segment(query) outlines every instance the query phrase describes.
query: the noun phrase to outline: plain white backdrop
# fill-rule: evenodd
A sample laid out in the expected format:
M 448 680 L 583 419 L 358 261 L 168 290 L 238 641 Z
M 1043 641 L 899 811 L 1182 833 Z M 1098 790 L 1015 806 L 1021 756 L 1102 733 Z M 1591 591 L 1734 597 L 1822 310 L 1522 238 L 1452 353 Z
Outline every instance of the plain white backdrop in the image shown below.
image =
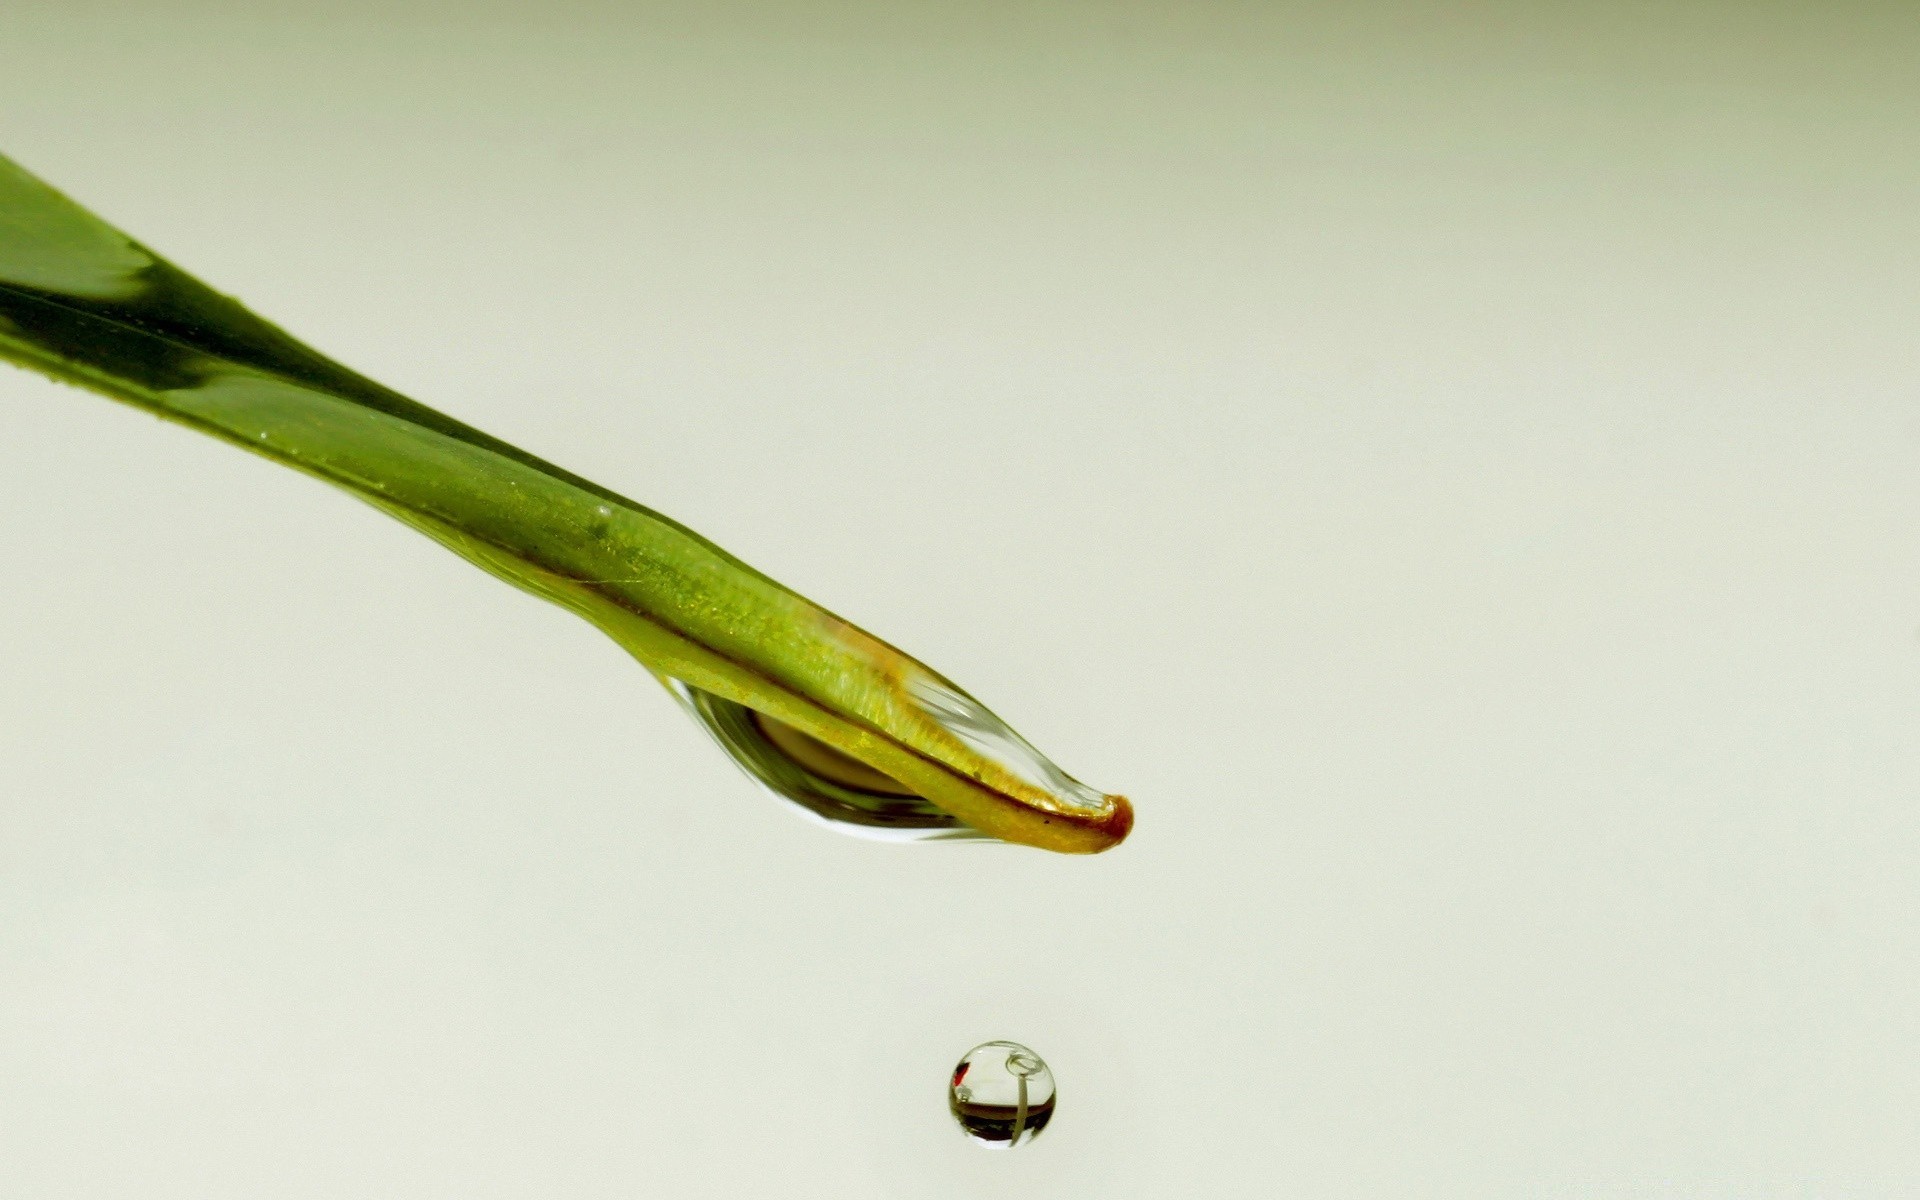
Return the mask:
M 1003 848 L 889 848 L 823 834 L 764 799 L 610 642 L 324 486 L 85 393 L 0 372 L 0 1194 L 9 1197 L 1210 1197 L 1897 1196 L 1920 1182 L 1920 572 L 1917 29 L 1900 9 L 1464 12 L 1376 4 L 1333 19 L 1266 7 L 991 9 L 745 6 L 722 10 L 73 4 L 0 17 L 0 149 L 195 274 L 365 373 L 663 511 L 959 680 L 1076 775 L 1137 802 L 1135 838 L 1095 860 Z M 943 1109 L 953 1059 L 990 1037 L 1028 1041 L 1059 1077 L 1059 1116 L 1034 1147 L 999 1157 L 966 1146 Z

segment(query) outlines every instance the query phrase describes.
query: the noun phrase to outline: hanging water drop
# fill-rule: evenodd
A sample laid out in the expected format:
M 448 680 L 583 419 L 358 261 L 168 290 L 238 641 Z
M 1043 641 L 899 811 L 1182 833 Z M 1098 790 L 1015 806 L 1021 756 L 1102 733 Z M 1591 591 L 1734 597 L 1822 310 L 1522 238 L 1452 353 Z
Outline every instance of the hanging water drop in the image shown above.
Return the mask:
M 963 1131 L 978 1144 L 991 1148 L 1010 1148 L 1028 1143 L 1048 1125 L 1056 1104 L 1056 1089 L 1051 1071 L 1038 1055 L 1021 1044 L 1007 1041 L 993 1041 L 974 1047 L 958 1063 L 949 1082 L 950 1110 Z

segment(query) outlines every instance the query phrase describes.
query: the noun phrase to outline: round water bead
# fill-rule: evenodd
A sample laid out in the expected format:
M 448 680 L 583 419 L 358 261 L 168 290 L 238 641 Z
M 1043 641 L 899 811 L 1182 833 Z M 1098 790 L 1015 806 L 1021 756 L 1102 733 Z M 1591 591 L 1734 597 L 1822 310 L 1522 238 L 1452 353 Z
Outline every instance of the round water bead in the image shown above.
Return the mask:
M 1052 1073 L 1043 1060 L 1029 1048 L 1010 1041 L 993 1041 L 974 1047 L 960 1060 L 952 1074 L 949 1089 L 950 1110 L 963 1131 L 978 1144 L 994 1148 L 1009 1148 L 1029 1142 L 1045 1128 L 1053 1115 L 1057 1095 Z

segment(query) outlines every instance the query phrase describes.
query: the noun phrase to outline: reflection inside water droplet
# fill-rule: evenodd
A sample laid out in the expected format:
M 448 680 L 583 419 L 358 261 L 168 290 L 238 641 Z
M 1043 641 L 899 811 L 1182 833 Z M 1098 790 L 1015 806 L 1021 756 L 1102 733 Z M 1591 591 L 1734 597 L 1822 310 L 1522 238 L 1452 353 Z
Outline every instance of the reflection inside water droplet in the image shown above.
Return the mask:
M 992 1041 L 975 1047 L 959 1061 L 950 1079 L 949 1094 L 950 1110 L 963 1131 L 976 1143 L 991 1148 L 1009 1148 L 1022 1145 L 1036 1137 L 1050 1121 L 1057 1097 L 1052 1073 L 1042 1059 L 1027 1047 L 1008 1041 Z
M 985 840 L 988 838 L 883 773 L 786 724 L 673 678 L 662 680 L 734 761 L 768 790 L 836 830 L 880 841 Z

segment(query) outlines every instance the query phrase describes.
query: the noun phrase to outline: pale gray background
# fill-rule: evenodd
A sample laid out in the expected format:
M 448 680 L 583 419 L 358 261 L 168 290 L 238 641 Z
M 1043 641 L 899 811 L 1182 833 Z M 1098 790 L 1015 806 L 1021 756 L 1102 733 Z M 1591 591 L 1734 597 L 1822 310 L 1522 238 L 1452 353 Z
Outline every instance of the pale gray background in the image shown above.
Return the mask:
M 24 373 L 0 374 L 0 1197 L 1894 1197 L 1920 1187 L 1920 563 L 1919 40 L 1914 6 L 1352 7 L 1336 18 L 1267 6 L 286 6 L 11 5 L 0 19 L 0 151 L 350 365 L 661 509 L 956 677 L 1075 773 L 1138 802 L 1135 839 L 1090 861 L 1017 850 L 881 848 L 816 831 L 756 794 L 641 670 L 584 624 L 503 587 L 369 508 L 228 447 Z M 984 1155 L 950 1128 L 942 1080 L 961 1050 L 996 1036 L 1030 1040 L 1060 1077 L 1059 1120 L 1029 1152 Z

